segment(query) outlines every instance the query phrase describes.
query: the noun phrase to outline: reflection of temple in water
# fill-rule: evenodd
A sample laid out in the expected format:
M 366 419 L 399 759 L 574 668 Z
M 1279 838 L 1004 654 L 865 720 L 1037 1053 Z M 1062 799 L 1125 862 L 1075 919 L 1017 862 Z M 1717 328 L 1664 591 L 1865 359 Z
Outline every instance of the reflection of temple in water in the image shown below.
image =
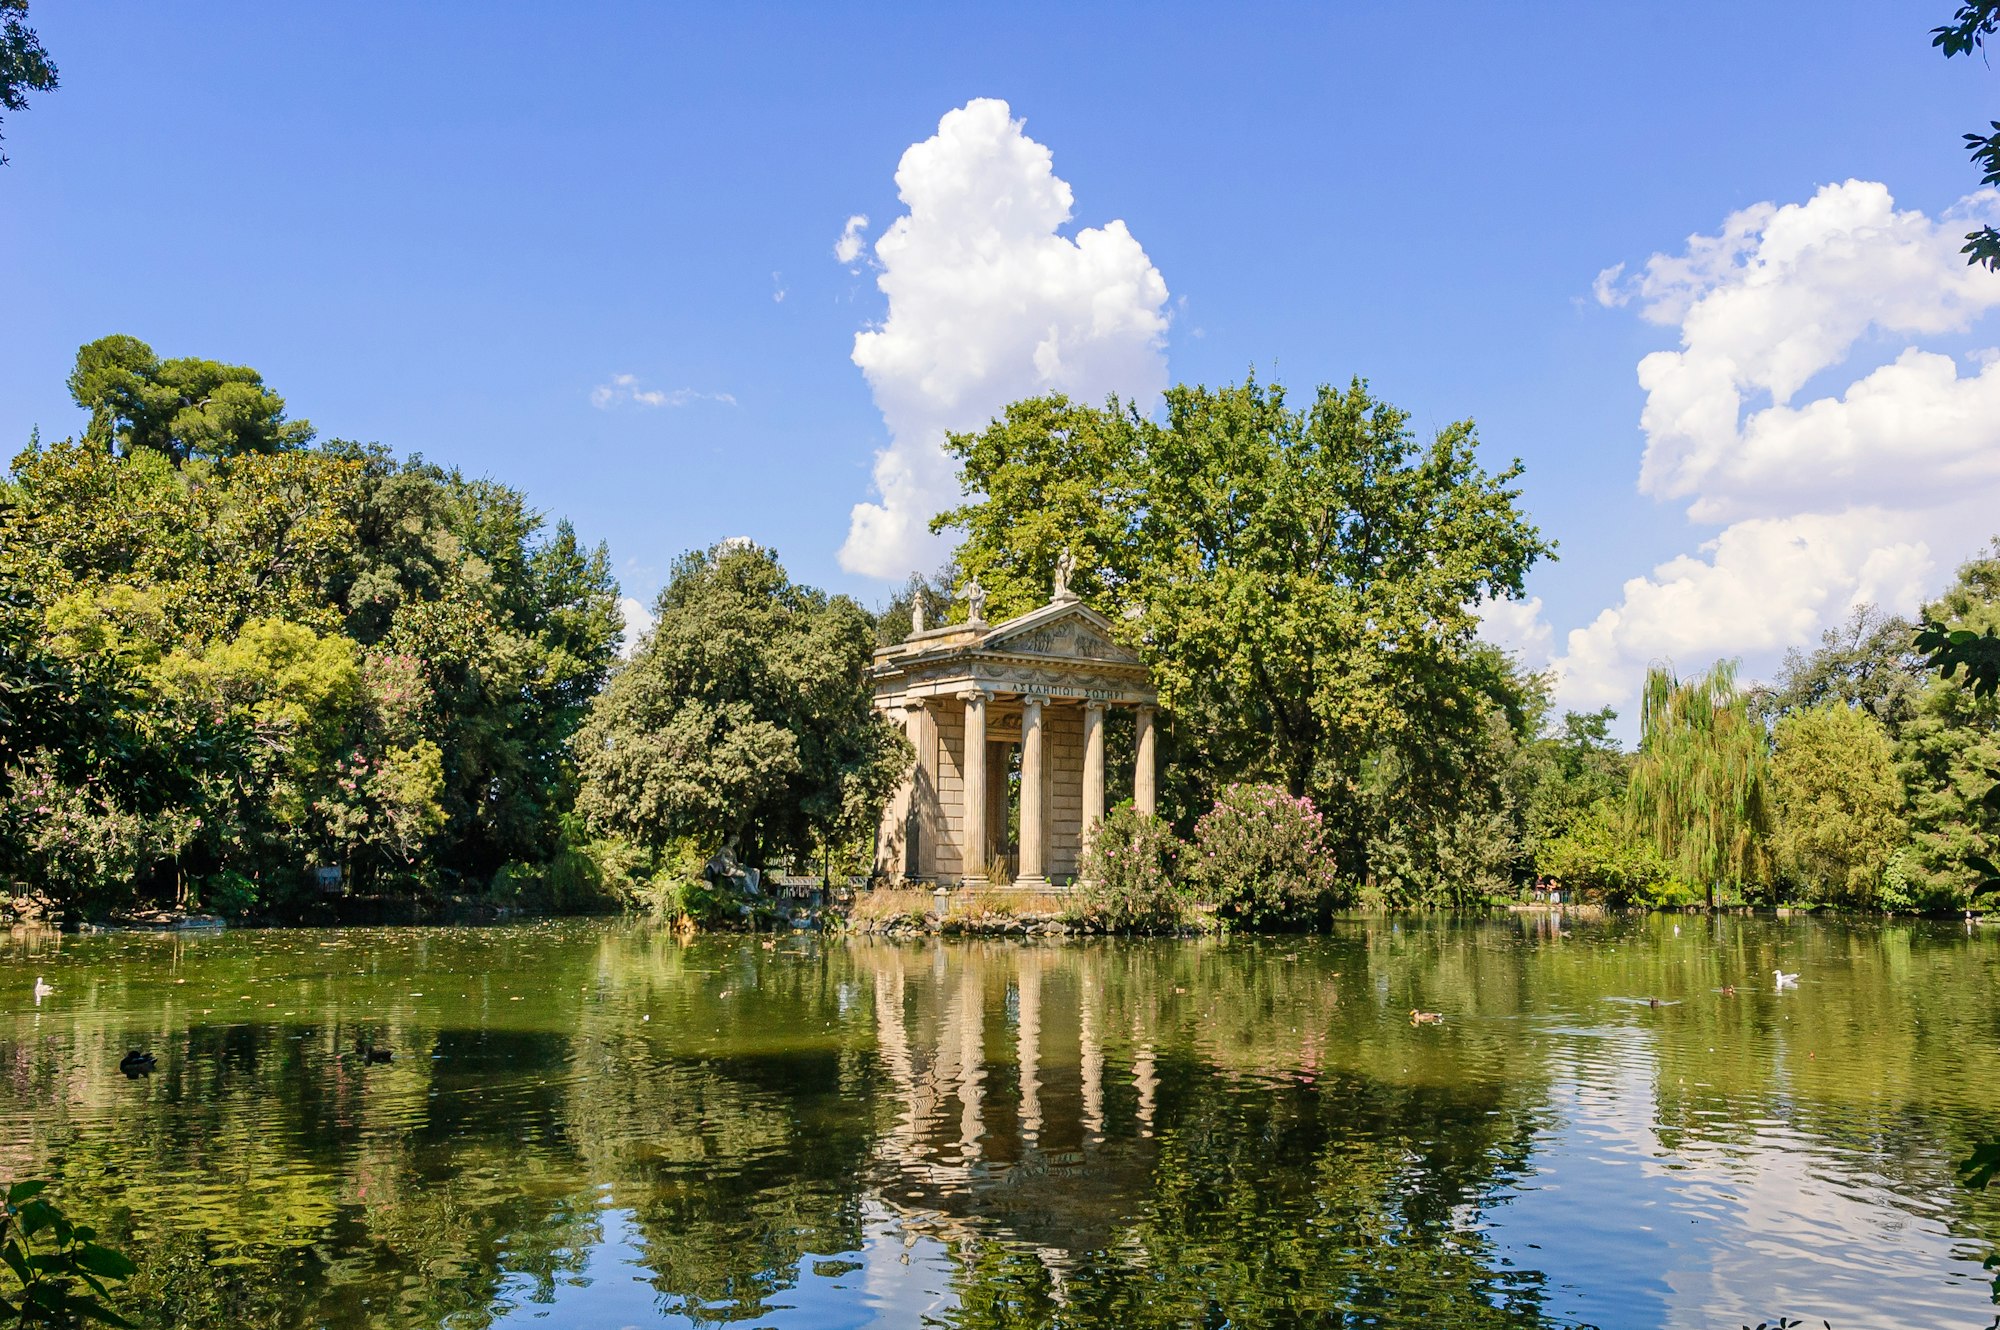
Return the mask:
M 880 1198 L 911 1229 L 953 1238 L 976 1220 L 980 1237 L 1003 1232 L 1036 1251 L 1046 1265 L 1058 1270 L 1069 1252 L 1099 1247 L 1134 1213 L 1135 1194 L 1146 1192 L 1160 1085 L 1154 1049 L 1135 1020 L 1118 1029 L 1090 966 L 1076 966 L 1073 954 L 1014 943 L 964 947 L 945 948 L 884 945 L 873 959 L 878 1053 L 898 1112 L 877 1147 Z

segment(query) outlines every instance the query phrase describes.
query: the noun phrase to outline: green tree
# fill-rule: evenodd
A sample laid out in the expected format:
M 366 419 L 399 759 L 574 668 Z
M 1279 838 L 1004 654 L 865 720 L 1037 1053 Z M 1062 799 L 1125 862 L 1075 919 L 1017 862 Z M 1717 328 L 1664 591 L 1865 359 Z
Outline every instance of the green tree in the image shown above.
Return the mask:
M 1451 712 L 1431 724 L 1430 733 L 1448 735 L 1454 746 L 1443 763 L 1408 741 L 1388 744 L 1369 762 L 1360 782 L 1359 822 L 1366 832 L 1367 897 L 1385 904 L 1431 908 L 1466 908 L 1496 897 L 1509 897 L 1529 866 L 1538 769 L 1545 756 L 1538 738 L 1548 707 L 1546 679 L 1521 672 L 1517 663 L 1497 647 L 1478 642 L 1464 661 L 1465 692 L 1436 703 Z
M 47 54 L 34 30 L 24 24 L 29 0 L 0 0 L 0 109 L 10 112 L 24 110 L 28 106 L 27 93 L 54 91 L 58 85 L 58 70 Z M 0 151 L 0 166 L 8 163 L 4 153 Z
M 1436 811 L 1467 803 L 1490 776 L 1474 758 L 1489 743 L 1491 710 L 1521 707 L 1506 677 L 1474 639 L 1480 600 L 1520 594 L 1526 570 L 1553 550 L 1517 508 L 1519 464 L 1492 475 L 1478 463 L 1473 425 L 1459 421 L 1422 443 L 1408 429 L 1409 414 L 1374 398 L 1359 379 L 1343 391 L 1323 386 L 1303 408 L 1290 408 L 1282 388 L 1251 381 L 1221 389 L 1181 386 L 1168 391 L 1163 422 L 1148 421 L 1130 403 L 1088 408 L 1058 396 L 1017 403 L 983 432 L 950 438 L 967 501 L 933 524 L 960 532 L 959 567 L 988 589 L 994 617 L 1041 602 L 1065 547 L 1079 564 L 1071 585 L 1112 615 L 1147 656 L 1169 713 L 1168 750 L 1193 756 L 1168 781 L 1184 821 L 1205 808 L 1229 780 L 1271 778 L 1324 810 L 1345 871 L 1365 876 L 1373 806 Z M 1388 760 L 1396 769 L 1380 800 L 1369 794 L 1370 774 Z
M 1913 625 L 1904 617 L 1887 614 L 1874 605 L 1856 606 L 1842 624 L 1822 631 L 1819 647 L 1809 654 L 1790 648 L 1773 686 L 1757 690 L 1754 701 L 1771 722 L 1785 714 L 1833 701 L 1863 709 L 1883 723 L 1891 735 L 1913 714 L 1925 681 L 1921 663 L 1912 646 Z
M 1598 799 L 1568 823 L 1559 834 L 1543 840 L 1535 847 L 1535 870 L 1568 890 L 1586 891 L 1613 905 L 1678 906 L 1695 899 L 1675 879 L 1650 838 L 1634 833 L 1627 816 L 1622 788 L 1617 796 Z
M 1985 39 L 2000 30 L 2000 0 L 1967 0 L 1956 9 L 1952 23 L 1932 30 L 1933 44 L 1949 57 L 1983 50 Z M 1990 134 L 1970 133 L 1963 135 L 1972 161 L 1982 170 L 1981 185 L 1987 187 L 2000 186 L 2000 121 L 1993 121 Z M 2000 231 L 1988 224 L 1967 234 L 1962 252 L 1968 255 L 1968 262 L 2000 273 Z
M 264 386 L 261 376 L 252 368 L 196 358 L 159 359 L 148 344 L 121 333 L 81 346 L 68 385 L 73 399 L 92 415 L 85 437 L 128 456 L 144 448 L 161 452 L 177 463 L 196 457 L 218 458 L 304 446 L 314 434 L 307 421 L 286 421 L 284 399 Z
M 871 833 L 890 789 L 910 759 L 906 740 L 873 710 L 868 676 L 874 637 L 872 620 L 856 603 L 790 582 L 772 550 L 725 544 L 682 557 L 655 605 L 656 623 L 643 648 L 601 693 L 576 739 L 582 782 L 577 808 L 594 826 L 662 853 L 677 840 L 692 839 L 712 850 L 733 842 L 750 863 L 784 853 L 807 856 L 818 846 Z
M 354 535 L 347 556 L 329 563 L 328 595 L 348 634 L 368 648 L 416 660 L 430 699 L 423 724 L 444 755 L 446 825 L 437 842 L 437 857 L 456 875 L 483 883 L 505 863 L 542 861 L 557 853 L 578 780 L 570 742 L 607 677 L 621 629 L 616 586 L 604 546 L 585 547 L 566 521 L 549 530 L 517 490 L 414 459 L 399 461 L 382 448 L 335 441 L 326 450 L 359 470 L 343 515 Z
M 1954 908 L 1996 888 L 1996 875 L 1986 870 L 2000 850 L 2000 712 L 1994 681 L 2000 674 L 2000 653 L 1994 650 L 2000 625 L 2000 541 L 1960 567 L 1954 582 L 1938 600 L 1923 607 L 1920 616 L 1926 627 L 1916 640 L 1937 673 L 1922 691 L 1916 713 L 1897 735 L 1897 762 L 1907 794 L 1913 859 L 1906 867 L 1909 889 L 1920 905 Z
M 1525 787 L 1523 822 L 1524 851 L 1540 873 L 1550 871 L 1538 862 L 1542 847 L 1565 836 L 1578 821 L 1606 800 L 1623 799 L 1632 762 L 1609 731 L 1617 712 L 1608 706 L 1591 713 L 1565 712 L 1559 726 L 1523 747 L 1521 780 Z
M 345 862 L 357 884 L 376 891 L 485 886 L 502 866 L 560 857 L 577 781 L 570 740 L 609 670 L 620 626 L 606 550 L 585 548 L 566 522 L 550 528 L 516 490 L 363 445 L 292 446 L 259 425 L 234 440 L 141 411 L 96 421 L 105 437 L 30 446 L 0 488 L 0 717 L 0 774 L 0 878 L 74 902 L 189 895 L 223 873 L 270 905 L 298 886 L 308 863 Z M 107 383 L 105 366 L 139 344 L 113 337 L 84 348 L 74 380 Z M 157 384 L 133 370 L 140 407 Z M 274 395 L 263 423 L 287 430 Z M 246 369 L 232 383 L 261 382 Z
M 1867 710 L 1830 700 L 1782 715 L 1774 729 L 1770 776 L 1776 865 L 1785 880 L 1801 888 L 1809 899 L 1868 908 L 1880 904 L 1884 872 L 1892 855 L 1908 838 L 1902 812 L 1903 790 L 1896 771 L 1891 740 L 1883 723 Z
M 1664 666 L 1649 669 L 1642 700 L 1641 740 L 1629 787 L 1629 815 L 1681 880 L 1702 885 L 1710 909 L 1715 908 L 1718 885 L 1745 887 L 1765 880 L 1768 868 L 1768 741 L 1737 685 L 1735 662 L 1721 661 L 1699 678 L 1682 681 Z

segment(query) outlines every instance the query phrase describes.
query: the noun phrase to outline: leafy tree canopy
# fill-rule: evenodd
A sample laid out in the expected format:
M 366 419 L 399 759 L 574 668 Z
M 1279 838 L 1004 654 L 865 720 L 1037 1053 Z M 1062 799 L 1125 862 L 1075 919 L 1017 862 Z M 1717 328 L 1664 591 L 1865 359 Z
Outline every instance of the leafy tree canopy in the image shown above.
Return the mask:
M 1809 654 L 1794 648 L 1788 651 L 1775 686 L 1761 692 L 1756 701 L 1770 718 L 1834 701 L 1865 710 L 1893 732 L 1915 711 L 1924 683 L 1920 662 L 1912 646 L 1913 627 L 1907 619 L 1886 613 L 1871 604 L 1855 607 L 1843 623 L 1822 633 L 1819 647 Z
M 1908 830 L 1902 815 L 1903 795 L 1886 726 L 1870 712 L 1834 699 L 1785 714 L 1776 724 L 1770 772 L 1774 825 L 1773 846 L 1778 870 L 1810 898 L 1870 907 L 1879 903 L 1883 876 L 1892 855 L 1906 840 Z
M 58 70 L 47 54 L 34 30 L 24 24 L 29 0 L 0 0 L 0 109 L 10 112 L 24 110 L 28 105 L 27 93 L 54 91 L 58 85 Z M 8 162 L 4 153 L 0 151 L 0 166 Z
M 1520 594 L 1527 569 L 1554 549 L 1518 508 L 1518 462 L 1495 475 L 1480 466 L 1472 423 L 1453 423 L 1423 442 L 1408 429 L 1408 413 L 1373 397 L 1363 382 L 1320 390 L 1294 408 L 1281 387 L 1250 380 L 1226 388 L 1174 387 L 1159 422 L 1116 400 L 1091 408 L 1057 395 L 1016 403 L 984 431 L 950 438 L 967 501 L 933 523 L 961 534 L 957 563 L 989 591 L 989 618 L 1019 612 L 1046 599 L 1056 561 L 1067 548 L 1078 562 L 1071 586 L 1114 617 L 1150 661 L 1166 707 L 1181 780 L 1271 778 L 1322 807 L 1349 872 L 1366 873 L 1369 803 L 1442 808 L 1490 783 L 1471 756 L 1489 741 L 1494 711 L 1521 720 L 1521 684 L 1475 642 L 1478 603 Z M 1183 820 L 1204 808 L 1215 787 L 1180 789 Z M 1368 790 L 1385 763 L 1393 763 L 1394 789 Z
M 549 530 L 517 491 L 369 446 L 190 445 L 184 433 L 166 448 L 98 437 L 29 447 L 0 491 L 0 795 L 0 884 L 23 884 L 62 900 L 201 899 L 218 882 L 238 906 L 282 905 L 312 863 L 341 863 L 362 889 L 407 891 L 483 885 L 506 863 L 543 861 L 558 852 L 576 780 L 568 742 L 608 671 L 621 627 L 606 552 L 584 548 L 565 522 Z M 92 353 L 144 347 L 133 338 L 106 338 L 84 349 L 74 381 L 87 380 L 112 358 Z M 274 395 L 265 422 L 283 421 Z M 260 385 L 245 369 L 229 383 Z
M 656 623 L 633 660 L 610 680 L 576 740 L 583 781 L 577 809 L 596 827 L 659 851 L 688 838 L 711 851 L 731 842 L 752 863 L 786 851 L 804 856 L 825 845 L 870 834 L 889 791 L 910 760 L 906 740 L 874 711 L 867 673 L 874 645 L 874 623 L 856 603 L 792 583 L 772 551 L 756 546 L 723 544 L 682 557 L 655 605 Z
M 1628 811 L 1633 825 L 1650 837 L 1659 853 L 1682 881 L 1703 886 L 1712 909 L 1718 884 L 1750 885 L 1767 877 L 1770 818 L 1766 732 L 1750 713 L 1747 698 L 1737 687 L 1735 662 L 1722 661 L 1698 678 L 1682 681 L 1664 666 L 1648 671 L 1642 702 L 1641 740 L 1628 791 Z
M 81 347 L 68 386 L 74 401 L 92 414 L 85 437 L 129 457 L 139 450 L 156 450 L 177 463 L 196 457 L 215 459 L 305 446 L 314 434 L 308 421 L 286 421 L 284 399 L 264 386 L 261 376 L 251 368 L 191 357 L 160 361 L 148 344 L 128 335 L 112 335 Z

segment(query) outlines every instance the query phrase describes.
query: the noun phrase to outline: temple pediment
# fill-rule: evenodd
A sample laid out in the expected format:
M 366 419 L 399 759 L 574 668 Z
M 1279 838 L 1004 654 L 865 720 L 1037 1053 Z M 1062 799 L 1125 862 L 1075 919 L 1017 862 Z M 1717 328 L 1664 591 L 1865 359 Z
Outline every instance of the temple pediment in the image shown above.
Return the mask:
M 993 628 L 978 645 L 980 652 L 1045 658 L 1066 662 L 1089 662 L 1142 666 L 1141 656 L 1115 641 L 1110 622 L 1078 602 L 1045 606 Z

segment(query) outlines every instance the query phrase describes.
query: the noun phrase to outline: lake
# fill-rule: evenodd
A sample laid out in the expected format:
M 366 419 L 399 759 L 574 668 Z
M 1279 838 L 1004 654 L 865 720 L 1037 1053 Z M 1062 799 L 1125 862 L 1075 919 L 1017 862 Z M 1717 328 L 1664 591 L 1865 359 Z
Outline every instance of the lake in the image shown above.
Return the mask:
M 693 938 L 622 920 L 482 928 L 131 934 L 0 939 L 0 1177 L 53 1176 L 72 1213 L 99 1221 L 143 1266 L 120 1305 L 149 1323 L 243 1327 L 1036 1326 L 1734 1327 L 1785 1312 L 1842 1329 L 1988 1326 L 1995 1315 L 1982 1260 L 2000 1233 L 2000 1198 L 1958 1188 L 1953 1164 L 2000 1128 L 2000 931 L 1959 924 L 1682 917 L 1442 920 L 1369 916 L 1341 921 L 1329 936 L 1198 941 L 902 942 L 808 936 Z M 157 1074 L 128 1080 L 118 1066 L 128 1048 L 153 1052 Z M 1777 992 L 1774 967 L 1803 976 Z

